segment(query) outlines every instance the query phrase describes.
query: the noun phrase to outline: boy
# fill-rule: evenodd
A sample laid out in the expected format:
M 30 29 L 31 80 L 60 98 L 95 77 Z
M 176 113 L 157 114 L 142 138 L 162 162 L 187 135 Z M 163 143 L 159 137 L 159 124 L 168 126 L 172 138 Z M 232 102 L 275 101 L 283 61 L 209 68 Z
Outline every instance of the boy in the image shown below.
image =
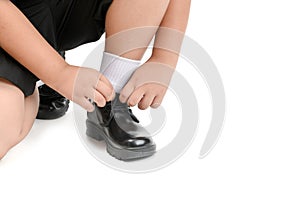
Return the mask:
M 155 145 L 151 138 L 140 135 L 145 132 L 127 106 L 138 105 L 140 109 L 159 106 L 167 89 L 165 85 L 153 82 L 151 74 L 147 82 L 143 82 L 143 78 L 150 73 L 159 73 L 164 64 L 171 68 L 175 68 L 178 57 L 178 47 L 181 42 L 181 36 L 170 36 L 163 31 L 157 31 L 163 28 L 169 28 L 181 33 L 185 32 L 189 12 L 190 0 L 64 0 L 0 0 L 0 109 L 0 160 L 15 145 L 21 141 L 29 132 L 37 115 L 39 100 L 39 94 L 35 84 L 40 79 L 57 92 L 81 106 L 88 111 L 87 127 L 87 135 L 98 140 L 104 139 L 107 144 L 107 151 L 117 158 L 123 160 L 138 159 L 152 155 L 155 151 Z M 106 33 L 105 49 L 101 66 L 100 73 L 96 70 L 67 64 L 58 52 L 69 50 L 82 44 L 98 40 L 104 32 L 104 26 Z M 164 47 L 154 47 L 151 57 L 145 64 L 138 66 L 148 44 L 156 33 L 155 46 L 159 46 L 162 41 L 168 39 L 172 42 L 177 43 L 174 51 L 161 49 Z M 97 106 L 89 101 L 94 100 Z

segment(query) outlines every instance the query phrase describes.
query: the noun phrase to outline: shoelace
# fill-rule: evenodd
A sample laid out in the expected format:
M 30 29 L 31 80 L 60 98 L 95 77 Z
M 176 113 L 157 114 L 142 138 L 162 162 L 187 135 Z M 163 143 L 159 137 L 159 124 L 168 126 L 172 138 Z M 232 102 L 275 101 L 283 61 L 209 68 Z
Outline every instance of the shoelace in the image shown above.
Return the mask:
M 115 102 L 115 104 L 113 104 L 113 107 L 111 102 L 107 103 L 104 110 L 106 111 L 109 110 L 110 112 L 110 118 L 111 119 L 112 119 L 113 115 L 113 113 L 119 112 L 128 113 L 130 117 L 131 117 L 134 122 L 139 123 L 139 121 L 137 117 L 133 114 L 132 109 L 129 108 L 126 103 Z M 111 121 L 112 120 L 108 120 L 110 121 L 109 122 Z

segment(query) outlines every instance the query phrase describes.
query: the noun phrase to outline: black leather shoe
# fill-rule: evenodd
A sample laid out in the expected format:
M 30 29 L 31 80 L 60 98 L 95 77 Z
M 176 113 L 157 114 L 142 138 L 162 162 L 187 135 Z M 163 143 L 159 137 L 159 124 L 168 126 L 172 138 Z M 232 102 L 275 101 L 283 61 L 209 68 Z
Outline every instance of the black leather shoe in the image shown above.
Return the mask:
M 95 105 L 95 110 L 92 112 L 88 112 L 88 117 L 86 121 L 87 130 L 86 132 L 87 136 L 99 141 L 101 140 L 105 140 L 107 147 L 107 152 L 114 157 L 120 160 L 134 160 L 151 156 L 155 153 L 156 146 L 146 130 L 138 124 L 139 122 L 127 105 L 126 103 L 124 104 L 119 101 L 118 94 L 112 102 L 108 102 L 104 108 L 100 108 Z
M 38 87 L 40 100 L 38 113 L 36 118 L 38 119 L 42 119 L 47 120 L 56 119 L 62 117 L 67 111 L 69 107 L 69 100 L 67 99 L 45 84 Z

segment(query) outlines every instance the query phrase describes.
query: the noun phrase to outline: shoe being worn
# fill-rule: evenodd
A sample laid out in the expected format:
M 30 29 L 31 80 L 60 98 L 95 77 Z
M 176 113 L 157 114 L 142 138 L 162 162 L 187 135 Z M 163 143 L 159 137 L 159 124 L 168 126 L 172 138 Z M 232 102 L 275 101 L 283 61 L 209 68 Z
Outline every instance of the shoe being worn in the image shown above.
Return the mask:
M 108 102 L 105 107 L 101 108 L 95 106 L 95 110 L 92 112 L 88 112 L 88 117 L 86 121 L 87 130 L 86 132 L 87 136 L 99 141 L 104 140 L 107 146 L 107 152 L 114 157 L 120 160 L 134 160 L 143 158 L 148 157 L 154 154 L 156 150 L 156 146 L 146 130 L 138 124 L 139 122 L 127 105 L 126 103 L 124 104 L 119 101 L 118 94 L 112 102 Z
M 36 118 L 38 119 L 42 119 L 47 120 L 56 119 L 62 117 L 67 111 L 69 107 L 69 100 L 67 99 L 45 84 L 42 85 L 38 87 L 40 100 L 38 113 Z

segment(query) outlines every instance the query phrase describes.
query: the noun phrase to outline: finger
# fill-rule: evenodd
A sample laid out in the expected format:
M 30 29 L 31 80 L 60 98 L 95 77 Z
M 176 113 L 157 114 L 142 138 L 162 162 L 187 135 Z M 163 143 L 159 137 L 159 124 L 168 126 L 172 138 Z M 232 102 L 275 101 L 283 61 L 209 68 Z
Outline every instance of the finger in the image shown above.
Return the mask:
M 104 107 L 106 104 L 106 100 L 103 95 L 98 92 L 95 90 L 94 97 L 93 99 L 95 103 L 96 103 L 98 107 Z
M 82 107 L 89 112 L 95 111 L 94 110 L 95 108 L 93 104 L 89 101 L 87 100 L 89 99 L 83 98 L 81 99 L 79 99 L 81 100 L 76 103 L 78 104 Z
M 161 105 L 163 98 L 163 96 L 159 95 L 155 96 L 155 97 L 152 102 L 150 106 L 153 108 L 157 108 Z
M 145 93 L 145 90 L 142 88 L 137 88 L 137 90 L 136 88 L 130 96 L 127 102 L 129 106 L 134 106 L 140 102 L 140 101 L 143 97 Z
M 155 98 L 155 95 L 151 94 L 146 94 L 140 101 L 138 105 L 138 107 L 139 109 L 144 110 L 148 108 L 152 103 L 154 98 Z
M 102 107 L 106 104 L 106 100 L 103 95 L 96 90 L 92 88 L 90 89 L 88 89 L 85 94 L 87 96 L 84 96 L 88 99 L 92 99 L 91 100 L 97 103 L 97 106 Z
M 133 93 L 134 89 L 134 85 L 132 81 L 130 80 L 125 86 L 120 93 L 120 97 L 119 98 L 120 102 L 124 103 L 128 100 L 130 95 Z
M 113 88 L 110 87 L 102 81 L 99 81 L 96 87 L 96 91 L 101 94 L 102 94 L 106 101 L 109 101 L 113 99 L 114 95 L 114 93 Z
M 111 83 L 104 75 L 100 73 L 99 78 L 99 80 L 106 84 L 109 88 L 113 89 L 113 87 Z

